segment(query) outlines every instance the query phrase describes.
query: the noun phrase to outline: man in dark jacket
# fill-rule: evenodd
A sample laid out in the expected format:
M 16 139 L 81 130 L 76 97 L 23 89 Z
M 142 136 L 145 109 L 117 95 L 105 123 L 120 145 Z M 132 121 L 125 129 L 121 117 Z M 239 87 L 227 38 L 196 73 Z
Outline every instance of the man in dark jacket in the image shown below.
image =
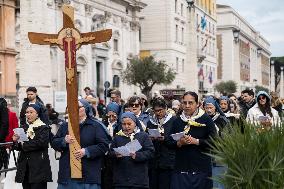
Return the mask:
M 26 111 L 27 107 L 31 104 L 37 104 L 40 108 L 40 119 L 47 125 L 49 125 L 49 121 L 48 117 L 47 110 L 44 105 L 43 101 L 41 100 L 37 94 L 37 89 L 34 87 L 30 87 L 26 90 L 27 98 L 25 98 L 23 103 L 22 106 L 20 114 L 20 126 L 24 128 L 25 129 L 27 129 L 26 115 Z
M 252 89 L 247 89 L 243 91 L 242 90 L 242 95 L 243 97 L 239 99 L 239 103 L 241 116 L 242 118 L 246 119 L 248 111 L 248 110 L 254 106 L 256 102 L 255 103 L 254 93 Z

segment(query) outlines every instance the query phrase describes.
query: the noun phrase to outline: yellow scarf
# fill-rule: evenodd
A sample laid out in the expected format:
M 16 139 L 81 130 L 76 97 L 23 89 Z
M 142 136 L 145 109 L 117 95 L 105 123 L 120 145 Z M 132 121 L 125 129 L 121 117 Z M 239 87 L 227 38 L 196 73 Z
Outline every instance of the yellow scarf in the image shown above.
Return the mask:
M 30 124 L 28 129 L 27 130 L 27 137 L 31 138 L 32 140 L 35 136 L 35 133 L 33 129 L 40 126 L 45 125 L 45 123 L 43 123 L 39 118 L 36 120 L 31 124 Z
M 117 134 L 117 135 L 122 136 L 129 138 L 130 138 L 131 141 L 133 141 L 134 137 L 136 133 L 136 132 L 131 133 L 130 135 L 126 135 L 121 129 Z
M 194 116 L 190 118 L 187 118 L 184 113 L 184 112 L 182 113 L 180 117 L 181 117 L 181 119 L 185 122 L 187 122 L 187 126 L 184 129 L 184 133 L 187 134 L 188 134 L 189 130 L 190 132 L 190 128 L 191 126 L 198 127 L 203 127 L 207 125 L 203 124 L 202 124 L 195 121 L 195 120 L 199 118 L 205 113 L 204 110 L 200 109 L 199 108 L 197 115 Z

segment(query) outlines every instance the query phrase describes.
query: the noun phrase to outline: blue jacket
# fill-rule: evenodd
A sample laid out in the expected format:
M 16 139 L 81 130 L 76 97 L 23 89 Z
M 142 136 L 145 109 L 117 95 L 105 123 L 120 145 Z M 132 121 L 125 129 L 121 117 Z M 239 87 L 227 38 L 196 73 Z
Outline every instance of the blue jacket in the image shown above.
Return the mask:
M 86 148 L 87 154 L 82 159 L 82 172 L 83 178 L 80 180 L 84 183 L 93 184 L 101 184 L 101 169 L 103 161 L 104 156 L 108 149 L 109 140 L 106 131 L 103 127 L 98 121 L 87 118 L 80 126 L 80 140 L 81 148 Z M 70 160 L 69 149 L 68 144 L 65 143 L 65 137 L 68 133 L 68 123 L 66 123 L 60 127 L 57 133 L 53 138 L 51 143 L 53 148 L 57 151 L 62 152 L 59 162 L 58 182 L 63 184 L 67 182 L 71 177 L 70 170 Z
M 135 134 L 134 139 L 138 140 L 142 147 L 136 154 L 136 158 L 132 159 L 131 157 L 127 157 L 117 158 L 114 153 L 113 149 L 118 147 L 123 146 L 130 142 L 130 138 L 124 136 L 116 135 L 113 140 L 111 146 L 111 156 L 114 157 L 113 166 L 114 164 L 113 175 L 113 183 L 115 187 L 130 187 L 145 188 L 149 188 L 148 167 L 148 162 L 154 155 L 154 147 L 150 138 L 147 133 L 143 132 L 138 132 L 140 133 Z

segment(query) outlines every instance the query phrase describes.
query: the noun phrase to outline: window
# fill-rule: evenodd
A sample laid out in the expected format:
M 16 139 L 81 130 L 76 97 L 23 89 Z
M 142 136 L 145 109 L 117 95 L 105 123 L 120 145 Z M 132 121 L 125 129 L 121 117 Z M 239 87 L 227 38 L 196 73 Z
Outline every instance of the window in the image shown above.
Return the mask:
M 183 4 L 181 4 L 181 16 L 183 16 Z
M 180 58 L 176 57 L 176 72 L 180 71 L 179 70 L 178 67 L 179 69 L 179 59 Z
M 178 25 L 176 25 L 176 31 L 175 42 L 178 42 Z
M 184 44 L 184 28 L 182 28 L 182 44 Z
M 185 61 L 186 60 L 182 59 L 182 73 L 184 73 L 184 67 Z
M 118 52 L 118 39 L 114 39 L 114 51 L 117 52 Z
M 177 0 L 175 0 L 175 13 L 177 13 Z

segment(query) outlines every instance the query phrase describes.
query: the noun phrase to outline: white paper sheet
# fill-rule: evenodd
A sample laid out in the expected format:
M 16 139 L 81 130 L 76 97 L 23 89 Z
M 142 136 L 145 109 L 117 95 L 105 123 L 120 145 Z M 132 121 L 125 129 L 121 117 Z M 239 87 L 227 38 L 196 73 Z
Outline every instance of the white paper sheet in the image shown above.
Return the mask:
M 18 141 L 19 142 L 29 141 L 29 140 L 23 128 L 17 128 L 13 129 L 14 133 L 18 135 L 20 137 Z
M 260 115 L 258 118 L 258 119 L 260 122 L 270 120 L 270 117 L 266 116 L 264 116 Z
M 113 148 L 114 151 L 123 156 L 130 156 L 130 153 L 134 153 L 141 149 L 142 147 L 138 140 L 136 139 L 128 143 L 124 146 L 119 147 L 117 148 Z
M 184 135 L 184 132 L 180 132 L 180 133 L 171 134 L 172 138 L 176 141 L 180 140 L 180 137 L 181 139 Z
M 158 129 L 148 129 L 149 136 L 152 137 L 156 138 L 161 137 L 161 135 Z

